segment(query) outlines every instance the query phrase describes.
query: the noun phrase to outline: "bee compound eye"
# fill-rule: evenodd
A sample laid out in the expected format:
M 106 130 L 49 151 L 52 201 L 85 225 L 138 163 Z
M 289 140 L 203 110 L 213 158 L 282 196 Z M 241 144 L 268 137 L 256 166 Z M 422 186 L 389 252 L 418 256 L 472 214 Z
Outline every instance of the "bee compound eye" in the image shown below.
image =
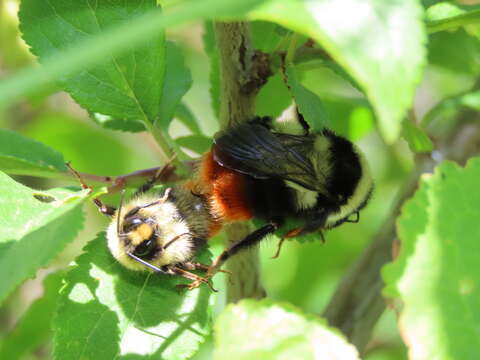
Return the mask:
M 123 232 L 126 233 L 127 233 L 135 229 L 144 222 L 141 218 L 134 218 L 125 221 L 123 227 Z
M 152 239 L 149 239 L 145 240 L 136 247 L 133 253 L 135 255 L 143 259 L 151 259 L 156 251 L 156 242 Z

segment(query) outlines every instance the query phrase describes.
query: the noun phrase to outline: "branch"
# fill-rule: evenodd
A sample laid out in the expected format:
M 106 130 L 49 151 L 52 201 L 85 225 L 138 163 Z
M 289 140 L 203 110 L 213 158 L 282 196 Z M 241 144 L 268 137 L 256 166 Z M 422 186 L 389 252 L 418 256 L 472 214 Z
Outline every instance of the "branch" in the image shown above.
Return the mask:
M 255 97 L 259 89 L 266 81 L 270 73 L 269 59 L 266 55 L 254 51 L 250 41 L 250 32 L 247 24 L 242 22 L 235 23 L 215 23 L 215 33 L 220 55 L 220 64 L 222 84 L 222 93 L 220 113 L 220 122 L 223 129 L 253 118 L 255 113 Z M 227 263 L 228 270 L 232 272 L 231 281 L 228 285 L 227 302 L 235 302 L 243 298 L 260 298 L 266 296 L 260 281 L 258 251 L 256 247 L 242 252 L 231 258 Z M 251 230 L 249 224 L 234 224 L 226 227 L 227 239 L 226 247 L 247 235 Z
M 157 167 L 140 170 L 123 175 L 115 176 L 102 176 L 85 173 L 78 173 L 85 182 L 89 185 L 96 184 L 96 185 L 101 184 L 107 185 L 108 194 L 113 194 L 127 187 L 131 187 L 138 184 L 141 181 L 145 181 L 154 177 L 163 166 L 161 167 Z M 184 179 L 182 176 L 176 173 L 176 167 L 173 165 L 167 165 L 158 178 L 157 183 L 165 184 L 179 181 Z M 62 172 L 56 174 L 55 178 L 73 179 L 77 180 L 75 176 L 70 172 Z M 190 168 L 194 168 L 195 161 L 184 162 L 184 165 Z
M 431 172 L 437 163 L 429 155 L 419 155 L 416 170 L 402 190 L 391 215 L 371 244 L 360 257 L 356 263 L 352 265 L 344 278 L 339 285 L 324 313 L 330 325 L 338 327 L 359 350 L 363 352 L 370 338 L 374 326 L 385 309 L 386 305 L 381 293 L 384 286 L 380 273 L 382 266 L 392 260 L 392 251 L 397 240 L 395 230 L 395 221 L 405 201 L 413 195 L 416 189 L 420 176 L 427 172 Z M 437 154 L 443 159 L 451 159 L 463 165 L 469 157 L 480 152 L 480 125 L 473 112 L 468 112 L 461 118 L 476 120 L 475 122 L 459 121 L 459 125 L 453 130 L 450 136 L 441 143 L 437 144 Z

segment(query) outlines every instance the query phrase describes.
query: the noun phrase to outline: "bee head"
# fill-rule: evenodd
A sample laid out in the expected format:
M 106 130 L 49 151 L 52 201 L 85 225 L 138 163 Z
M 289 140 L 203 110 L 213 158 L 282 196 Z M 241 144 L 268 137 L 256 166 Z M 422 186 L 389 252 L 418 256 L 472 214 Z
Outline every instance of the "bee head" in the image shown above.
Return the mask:
M 120 230 L 118 233 L 119 240 L 123 242 L 125 247 L 125 251 L 132 254 L 141 259 L 148 261 L 158 257 L 163 249 L 159 241 L 160 230 L 156 224 L 154 218 L 144 217 L 138 214 L 140 207 L 135 207 L 126 214 L 121 225 Z
M 167 201 L 167 196 L 160 198 L 149 195 L 142 195 L 127 202 L 124 206 L 120 206 L 118 210 L 114 215 L 107 232 L 108 245 L 113 256 L 123 265 L 132 270 L 146 270 L 159 271 L 162 266 L 184 262 L 193 256 L 192 236 L 189 231 L 188 225 L 180 215 L 174 201 Z

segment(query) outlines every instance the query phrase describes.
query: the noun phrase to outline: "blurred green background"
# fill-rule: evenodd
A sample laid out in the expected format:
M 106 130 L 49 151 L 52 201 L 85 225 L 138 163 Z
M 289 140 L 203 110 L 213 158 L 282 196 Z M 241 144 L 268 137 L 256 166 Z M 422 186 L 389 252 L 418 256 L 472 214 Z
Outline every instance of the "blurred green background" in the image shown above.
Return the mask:
M 366 154 L 371 166 L 376 188 L 371 202 L 361 214 L 361 221 L 357 224 L 347 224 L 326 233 L 326 243 L 301 243 L 294 241 L 285 243 L 280 259 L 270 260 L 276 249 L 276 242 L 267 240 L 261 244 L 262 274 L 265 288 L 272 299 L 289 302 L 313 313 L 321 313 L 346 270 L 356 259 L 387 217 L 398 191 L 413 167 L 413 156 L 404 140 L 392 146 L 387 146 L 375 130 L 375 121 L 368 103 L 360 93 L 330 69 L 303 64 L 303 84 L 319 96 L 325 103 L 334 129 L 356 141 Z M 159 166 L 159 151 L 154 140 L 146 133 L 125 133 L 105 130 L 90 119 L 86 111 L 81 108 L 64 92 L 52 88 L 0 113 L 0 127 L 14 130 L 44 143 L 60 152 L 78 171 L 100 175 L 119 175 L 145 168 Z M 429 37 L 429 63 L 422 82 L 418 88 L 415 103 L 415 113 L 420 120 L 435 103 L 448 96 L 454 95 L 471 88 L 480 69 L 480 43 L 477 37 L 462 30 L 443 32 Z M 206 135 L 211 136 L 219 128 L 213 112 L 209 92 L 209 63 L 202 44 L 203 24 L 194 24 L 170 31 L 167 37 L 177 42 L 184 50 L 187 65 L 192 71 L 193 85 L 183 100 L 199 120 L 199 126 Z M 80 252 L 82 247 L 106 226 L 107 222 L 91 204 L 86 207 L 87 225 L 75 242 L 66 249 L 50 268 L 39 271 L 35 279 L 29 280 L 16 291 L 0 310 L 0 340 L 14 328 L 17 320 L 34 300 L 42 295 L 42 279 L 53 270 L 66 267 Z M 0 78 L 34 62 L 19 34 L 17 16 L 18 4 L 17 0 L 0 0 Z M 388 309 L 378 324 L 365 358 L 369 360 L 394 360 L 407 358 L 406 349 L 399 337 L 395 313 Z M 257 106 L 259 114 L 273 102 L 290 100 L 272 95 L 280 78 L 273 77 L 259 96 Z M 41 189 L 74 184 L 65 182 L 26 177 L 16 178 L 31 187 Z M 28 355 L 27 359 L 50 359 L 50 340 L 48 335 L 43 344 Z M 188 135 L 189 130 L 178 121 L 173 121 L 169 131 L 173 138 Z M 218 313 L 223 308 L 222 275 L 216 281 L 221 291 L 216 300 Z M 217 255 L 223 248 L 222 239 L 213 239 L 212 250 Z M 206 343 L 196 358 L 209 358 L 210 344 Z M 115 203 L 118 199 L 110 198 L 105 201 Z

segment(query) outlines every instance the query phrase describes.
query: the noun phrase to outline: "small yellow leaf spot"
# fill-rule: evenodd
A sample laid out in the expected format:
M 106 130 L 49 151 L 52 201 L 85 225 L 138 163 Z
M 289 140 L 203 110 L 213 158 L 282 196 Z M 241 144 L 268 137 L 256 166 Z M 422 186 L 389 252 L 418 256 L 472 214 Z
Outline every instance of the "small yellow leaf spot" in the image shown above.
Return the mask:
M 460 279 L 459 284 L 459 291 L 461 295 L 467 295 L 471 294 L 475 286 L 473 279 L 465 278 L 464 279 Z

